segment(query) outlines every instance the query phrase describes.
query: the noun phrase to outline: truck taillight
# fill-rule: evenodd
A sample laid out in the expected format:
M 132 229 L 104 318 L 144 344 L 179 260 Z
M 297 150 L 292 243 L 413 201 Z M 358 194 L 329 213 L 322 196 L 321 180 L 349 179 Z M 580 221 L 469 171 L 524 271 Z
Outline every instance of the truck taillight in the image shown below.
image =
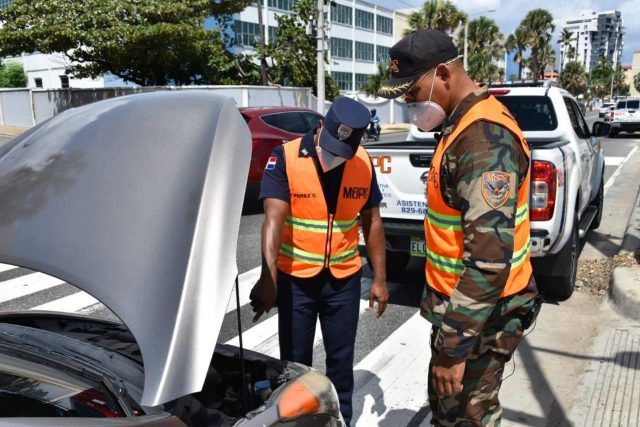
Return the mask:
M 555 167 L 552 163 L 545 161 L 540 161 L 534 160 L 532 167 L 532 181 L 530 198 L 531 202 L 530 217 L 532 221 L 547 221 L 551 219 L 554 213 L 557 179 L 557 171 Z

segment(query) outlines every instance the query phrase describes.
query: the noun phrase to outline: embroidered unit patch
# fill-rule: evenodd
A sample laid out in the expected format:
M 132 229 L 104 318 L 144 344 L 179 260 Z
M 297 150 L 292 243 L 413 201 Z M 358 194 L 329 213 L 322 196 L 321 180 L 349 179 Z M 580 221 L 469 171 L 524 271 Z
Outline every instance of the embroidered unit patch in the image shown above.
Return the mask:
M 482 176 L 482 193 L 483 197 L 489 206 L 494 209 L 498 209 L 504 205 L 510 197 L 512 189 L 512 175 L 505 172 L 497 171 L 484 172 Z

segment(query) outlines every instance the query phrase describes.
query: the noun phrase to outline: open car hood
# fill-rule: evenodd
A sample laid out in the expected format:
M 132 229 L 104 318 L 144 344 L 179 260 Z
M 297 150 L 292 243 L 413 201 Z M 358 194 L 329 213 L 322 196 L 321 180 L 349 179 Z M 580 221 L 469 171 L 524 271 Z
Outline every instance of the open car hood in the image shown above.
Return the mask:
M 140 347 L 144 363 L 145 383 L 141 405 L 155 406 L 201 389 L 210 363 L 237 272 L 236 245 L 251 153 L 250 132 L 232 99 L 203 91 L 160 92 L 116 98 L 65 111 L 0 148 L 0 262 L 26 267 L 57 277 L 87 292 L 102 302 L 122 320 L 133 333 Z

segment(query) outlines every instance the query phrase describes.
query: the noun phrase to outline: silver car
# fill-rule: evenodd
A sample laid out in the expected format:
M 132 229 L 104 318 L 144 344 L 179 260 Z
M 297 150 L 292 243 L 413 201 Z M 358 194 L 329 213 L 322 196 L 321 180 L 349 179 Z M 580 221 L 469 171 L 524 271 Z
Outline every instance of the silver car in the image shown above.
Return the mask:
M 85 291 L 106 305 L 122 322 L 61 313 L 31 312 L 0 314 L 0 417 L 0 426 L 172 426 L 187 425 L 202 426 L 343 425 L 335 389 L 324 375 L 302 365 L 216 343 L 237 275 L 236 244 L 251 153 L 251 134 L 232 99 L 202 91 L 154 93 L 117 98 L 66 111 L 0 148 L 0 263 L 16 265 L 57 277 Z

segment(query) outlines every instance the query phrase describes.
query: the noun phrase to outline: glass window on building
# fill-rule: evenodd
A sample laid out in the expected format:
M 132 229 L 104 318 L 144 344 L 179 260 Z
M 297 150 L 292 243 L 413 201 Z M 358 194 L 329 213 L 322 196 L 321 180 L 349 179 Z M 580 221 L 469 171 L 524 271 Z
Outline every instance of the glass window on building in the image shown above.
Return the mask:
M 355 89 L 356 91 L 360 91 L 363 85 L 367 82 L 370 75 L 368 74 L 364 74 L 356 73 L 355 76 Z
M 360 28 L 374 30 L 374 17 L 373 13 L 357 9 L 356 8 L 355 21 L 355 25 Z
M 0 0 L 0 9 L 4 8 L 13 2 L 13 0 Z
M 332 37 L 330 45 L 331 51 L 331 57 L 334 58 L 349 59 L 353 59 L 353 54 L 352 41 L 347 39 L 335 38 Z
M 338 87 L 340 91 L 352 91 L 352 73 L 344 72 L 340 72 L 332 71 L 331 74 L 332 78 Z
M 59 78 L 60 78 L 61 86 L 64 90 L 65 89 L 70 87 L 69 81 L 69 77 L 66 75 L 60 75 Z
M 43 82 L 42 78 L 34 78 L 34 83 L 36 88 L 43 88 Z
M 375 48 L 377 49 L 377 53 L 376 58 L 377 58 L 377 62 L 387 62 L 390 60 L 389 55 L 389 47 L 385 46 L 381 46 L 379 45 Z
M 381 33 L 392 35 L 393 33 L 393 20 L 390 18 L 384 16 L 378 15 L 377 16 L 377 31 Z
M 276 35 L 277 27 L 273 26 L 269 26 L 268 29 L 268 42 L 271 43 L 274 39 L 275 41 Z
M 352 25 L 352 9 L 351 7 L 335 3 L 332 3 L 331 10 L 331 21 L 333 22 L 340 23 L 348 25 Z
M 234 24 L 234 28 L 236 40 L 236 43 L 246 46 L 254 46 L 256 43 L 256 37 L 259 36 L 259 26 L 257 23 L 253 23 L 236 20 Z
M 356 60 L 362 61 L 373 62 L 374 60 L 374 45 L 372 44 L 361 42 L 356 42 Z
M 268 7 L 289 11 L 292 10 L 293 4 L 294 4 L 294 0 L 268 0 L 268 4 L 267 2 Z

